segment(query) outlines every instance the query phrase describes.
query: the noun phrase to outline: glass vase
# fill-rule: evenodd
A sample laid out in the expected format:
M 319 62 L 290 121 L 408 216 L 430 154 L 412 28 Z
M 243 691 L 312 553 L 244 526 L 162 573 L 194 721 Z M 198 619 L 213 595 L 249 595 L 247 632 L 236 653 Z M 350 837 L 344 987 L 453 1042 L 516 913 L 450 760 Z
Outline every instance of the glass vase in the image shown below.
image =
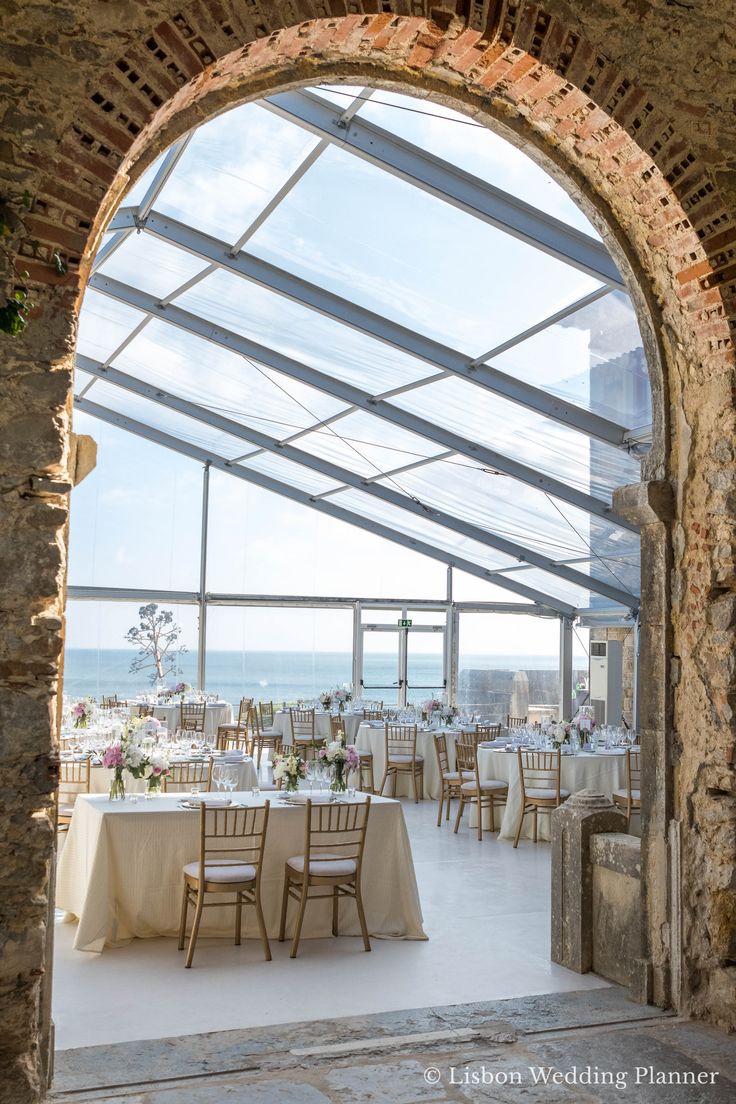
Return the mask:
M 112 801 L 125 799 L 125 786 L 122 769 L 116 768 L 113 775 L 110 786 L 109 799 Z
M 148 780 L 146 794 L 146 798 L 151 799 L 160 796 L 162 792 L 162 778 L 159 774 L 158 776 L 151 775 Z
M 347 781 L 344 763 L 335 764 L 333 768 L 333 777 L 330 788 L 333 793 L 344 793 L 347 789 Z
M 299 779 L 295 776 L 286 775 L 284 779 L 284 789 L 286 793 L 294 793 L 298 791 L 299 787 Z

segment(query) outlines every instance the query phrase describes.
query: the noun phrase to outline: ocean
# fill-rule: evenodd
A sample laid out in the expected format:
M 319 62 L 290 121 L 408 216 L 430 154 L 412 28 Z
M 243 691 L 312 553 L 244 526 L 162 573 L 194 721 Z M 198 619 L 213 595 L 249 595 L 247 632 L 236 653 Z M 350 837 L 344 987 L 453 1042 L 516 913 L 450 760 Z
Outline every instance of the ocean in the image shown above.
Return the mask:
M 276 701 L 293 701 L 313 698 L 323 691 L 352 681 L 352 658 L 349 652 L 213 651 L 207 653 L 206 690 L 234 703 L 244 696 Z M 145 672 L 131 673 L 130 666 L 135 653 L 133 649 L 91 649 L 67 648 L 65 658 L 64 693 L 71 697 L 116 695 L 129 698 L 151 686 Z M 557 656 L 463 655 L 460 661 L 460 684 L 462 688 L 464 671 L 502 670 L 507 671 L 557 671 Z M 370 653 L 365 656 L 364 697 L 382 699 L 388 704 L 396 701 L 396 654 Z M 414 655 L 411 660 L 409 700 L 420 701 L 442 690 L 441 659 L 435 655 Z M 180 674 L 166 679 L 167 684 L 180 680 L 197 685 L 197 652 L 186 652 L 180 658 Z M 575 667 L 587 668 L 587 662 L 576 659 Z

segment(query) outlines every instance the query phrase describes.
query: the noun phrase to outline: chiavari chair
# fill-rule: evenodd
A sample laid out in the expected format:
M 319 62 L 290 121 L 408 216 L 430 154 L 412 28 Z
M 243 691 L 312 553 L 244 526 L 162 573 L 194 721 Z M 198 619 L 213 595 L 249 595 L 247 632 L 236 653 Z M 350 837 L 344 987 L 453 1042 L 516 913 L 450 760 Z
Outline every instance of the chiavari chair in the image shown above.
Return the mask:
M 424 758 L 416 752 L 417 732 L 417 725 L 403 725 L 386 722 L 384 728 L 385 756 L 385 769 L 379 792 L 382 796 L 387 781 L 390 776 L 393 780 L 393 796 L 396 795 L 397 775 L 402 774 L 410 774 L 415 803 L 423 799 L 424 785 Z
M 457 741 L 455 750 L 458 770 L 464 775 L 468 773 L 471 777 L 460 785 L 460 804 L 453 832 L 457 834 L 466 804 L 477 808 L 477 839 L 482 842 L 483 826 L 483 813 L 487 808 L 490 812 L 490 831 L 495 833 L 495 804 L 504 805 L 508 797 L 508 782 L 496 779 L 480 779 L 477 743 L 474 738 L 475 734 L 461 734 Z
M 615 805 L 625 811 L 627 816 L 627 826 L 629 828 L 633 812 L 641 812 L 641 753 L 640 748 L 628 748 L 626 754 L 627 778 L 627 785 L 625 790 L 615 790 L 612 795 Z
M 222 750 L 244 750 L 250 753 L 249 743 L 248 724 L 250 710 L 253 704 L 253 698 L 242 697 L 240 701 L 237 721 L 225 723 L 218 726 L 217 733 L 217 749 Z
M 526 726 L 527 724 L 527 717 L 515 717 L 507 714 L 507 724 L 506 726 L 509 730 Z
M 118 700 L 116 693 L 115 695 L 103 695 L 101 708 L 110 710 L 119 708 L 120 704 Z
M 275 723 L 274 706 L 272 701 L 266 702 L 260 701 L 258 707 L 260 723 L 260 727 L 265 731 L 274 728 Z
M 496 740 L 501 734 L 501 723 L 477 724 L 476 729 L 477 743 L 492 741 Z
M 516 849 L 519 841 L 525 816 L 532 811 L 534 818 L 533 841 L 537 842 L 538 815 L 540 811 L 550 812 L 564 802 L 570 795 L 570 791 L 560 788 L 561 750 L 549 751 L 533 751 L 518 749 L 518 764 L 522 798 L 520 815 L 514 845 Z
M 286 860 L 279 940 L 285 940 L 288 903 L 290 898 L 299 903 L 291 949 L 291 959 L 297 955 L 306 906 L 309 899 L 332 898 L 332 935 L 339 936 L 339 902 L 341 897 L 355 900 L 365 951 L 371 950 L 361 893 L 361 871 L 371 799 L 368 795 L 364 801 L 335 804 L 312 804 L 311 800 L 306 801 L 304 853 Z
M 263 713 L 252 705 L 249 719 L 251 735 L 251 753 L 256 759 L 257 768 L 260 768 L 263 750 L 268 748 L 271 760 L 280 751 L 282 744 L 282 733 L 273 727 L 265 728 L 262 724 Z M 273 708 L 270 715 L 273 716 Z
M 163 792 L 188 792 L 193 786 L 198 786 L 200 790 L 207 791 L 211 790 L 213 760 L 211 756 L 204 760 L 193 760 L 171 763 L 169 773 L 163 777 Z
M 180 728 L 185 731 L 195 732 L 204 735 L 206 703 L 202 702 L 187 703 L 181 702 L 180 707 Z
M 88 794 L 90 790 L 90 758 L 79 760 L 62 759 L 60 763 L 58 798 L 57 826 L 60 831 L 67 831 L 71 822 L 76 801 L 80 794 Z
M 150 705 L 138 703 L 132 706 L 132 715 L 143 719 L 151 717 L 154 717 L 154 707 Z
M 447 746 L 447 738 L 445 733 L 435 733 L 434 738 L 434 743 L 441 783 L 437 822 L 437 827 L 441 826 L 443 807 L 446 800 L 446 818 L 449 822 L 451 803 L 451 799 L 461 797 L 461 782 L 471 780 L 473 772 L 466 772 L 461 776 L 459 770 L 451 771 Z
M 375 790 L 373 755 L 370 750 L 360 749 L 356 745 L 355 749 L 359 759 L 359 765 L 356 771 L 358 775 L 358 789 L 373 794 Z M 338 739 L 347 740 L 343 718 L 339 715 L 330 715 L 330 736 L 333 741 Z
M 363 717 L 365 721 L 379 721 L 383 720 L 383 710 L 382 709 L 365 709 L 363 712 Z
M 197 940 L 202 912 L 209 907 L 235 907 L 235 946 L 241 943 L 243 905 L 254 906 L 266 961 L 271 961 L 271 952 L 261 904 L 261 876 L 268 824 L 270 805 L 267 800 L 264 806 L 245 808 L 200 808 L 200 840 L 199 859 L 183 866 L 184 883 L 178 949 L 184 950 L 188 909 L 190 904 L 195 908 L 185 966 L 191 968 Z M 208 893 L 222 896 L 234 894 L 235 900 L 206 902 Z
M 292 744 L 297 752 L 307 758 L 313 758 L 317 756 L 319 744 L 322 742 L 316 733 L 315 710 L 310 708 L 306 709 L 295 708 L 291 707 L 289 711 L 290 724 Z

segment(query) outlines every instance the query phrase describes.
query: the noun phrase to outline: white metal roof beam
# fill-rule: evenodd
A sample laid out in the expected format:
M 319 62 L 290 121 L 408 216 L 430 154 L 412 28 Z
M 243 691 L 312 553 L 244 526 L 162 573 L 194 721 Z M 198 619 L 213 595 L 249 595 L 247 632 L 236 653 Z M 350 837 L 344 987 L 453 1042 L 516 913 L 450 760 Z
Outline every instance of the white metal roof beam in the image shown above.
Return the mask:
M 185 331 L 260 363 L 319 390 L 438 444 L 445 450 L 453 451 L 547 493 L 584 511 L 600 517 L 622 528 L 637 532 L 637 527 L 618 517 L 607 503 L 544 474 L 488 447 L 462 437 L 442 427 L 374 397 L 350 384 L 327 375 L 313 368 L 170 304 L 161 306 L 153 296 L 97 273 L 90 280 L 90 286 L 106 295 L 150 313 Z
M 431 507 L 386 485 L 370 481 L 330 461 L 280 441 L 262 432 L 118 370 L 80 355 L 78 361 L 80 368 L 125 390 L 212 427 L 231 436 L 245 440 L 273 454 L 282 456 L 308 470 L 313 471 L 420 518 L 462 535 L 524 563 L 610 598 L 616 602 L 637 609 L 639 602 L 633 594 L 618 587 L 596 580 L 568 566 L 559 564 L 545 556 L 437 508 Z M 515 569 L 508 567 L 496 569 L 501 573 Z M 325 495 L 312 495 L 311 499 L 325 499 Z
M 328 501 L 316 500 L 306 492 L 290 486 L 262 473 L 233 465 L 225 459 L 87 399 L 79 398 L 74 401 L 77 408 L 95 417 L 177 452 L 274 493 L 433 559 L 457 568 L 491 583 L 496 584 L 496 573 L 475 563 L 449 553 L 362 516 Z M 501 575 L 498 580 L 499 586 L 534 602 L 541 607 L 569 617 L 575 617 L 575 607 Z
M 575 429 L 614 448 L 625 448 L 626 428 L 552 394 L 485 364 L 478 365 L 465 355 L 243 251 L 236 252 L 226 243 L 153 211 L 141 226 L 145 231 L 216 266 L 380 341 L 429 364 L 473 383 L 518 404 Z M 135 210 L 124 208 L 118 211 L 110 225 L 115 230 L 138 224 Z
M 341 148 L 416 186 L 438 198 L 508 233 L 612 286 L 625 287 L 623 279 L 604 245 L 594 238 L 535 208 L 514 196 L 362 118 L 355 117 L 346 125 L 335 106 L 312 91 L 296 90 L 278 94 L 262 101 L 264 107 L 322 137 L 326 137 Z

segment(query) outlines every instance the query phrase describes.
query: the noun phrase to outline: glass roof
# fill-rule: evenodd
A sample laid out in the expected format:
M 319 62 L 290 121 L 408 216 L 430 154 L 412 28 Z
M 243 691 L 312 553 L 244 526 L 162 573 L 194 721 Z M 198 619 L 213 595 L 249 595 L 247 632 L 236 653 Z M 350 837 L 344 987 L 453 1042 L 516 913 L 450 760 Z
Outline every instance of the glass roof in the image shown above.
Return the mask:
M 309 496 L 315 509 L 341 508 L 347 518 L 369 519 L 409 549 L 418 541 L 465 570 L 494 571 L 494 581 L 563 613 L 601 603 L 635 609 L 639 587 L 638 535 L 610 512 L 614 488 L 640 479 L 638 461 L 627 449 L 625 434 L 650 424 L 650 393 L 643 347 L 631 302 L 610 274 L 580 270 L 579 249 L 588 250 L 591 271 L 600 272 L 601 240 L 564 190 L 522 152 L 480 124 L 441 105 L 380 90 L 337 88 L 315 90 L 348 127 L 368 121 L 393 134 L 406 164 L 426 151 L 442 158 L 441 180 L 460 170 L 476 177 L 475 187 L 534 205 L 536 224 L 555 234 L 554 255 L 523 231 L 492 225 L 471 208 L 402 177 L 370 151 L 359 155 L 335 133 L 313 128 L 269 102 L 238 107 L 198 127 L 153 164 L 122 202 L 138 219 L 113 229 L 115 248 L 100 258 L 80 315 L 76 405 L 98 417 L 133 419 L 136 431 L 194 457 L 205 454 L 278 494 L 291 487 Z M 268 262 L 268 288 L 238 269 L 239 259 Z M 483 361 L 509 378 L 500 394 L 492 374 L 473 375 L 471 363 Z M 217 240 L 214 254 L 198 239 L 186 240 L 180 224 Z M 482 447 L 494 454 L 498 463 L 483 463 Z M 564 399 L 564 416 L 548 399 Z

